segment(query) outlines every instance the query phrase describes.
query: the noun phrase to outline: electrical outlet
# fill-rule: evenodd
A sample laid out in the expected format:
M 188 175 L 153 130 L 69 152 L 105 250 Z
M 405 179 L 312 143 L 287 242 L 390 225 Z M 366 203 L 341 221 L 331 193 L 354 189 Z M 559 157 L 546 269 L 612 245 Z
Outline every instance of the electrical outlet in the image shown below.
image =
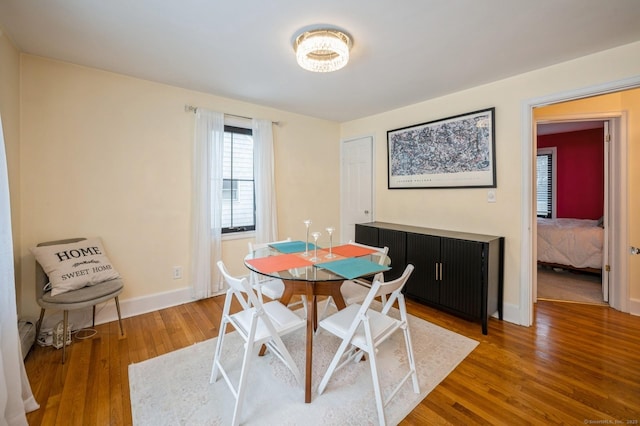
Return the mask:
M 174 266 L 173 269 L 173 279 L 182 279 L 182 267 L 180 266 Z
M 490 203 L 495 203 L 496 201 L 496 194 L 495 190 L 489 190 L 487 193 L 487 202 Z

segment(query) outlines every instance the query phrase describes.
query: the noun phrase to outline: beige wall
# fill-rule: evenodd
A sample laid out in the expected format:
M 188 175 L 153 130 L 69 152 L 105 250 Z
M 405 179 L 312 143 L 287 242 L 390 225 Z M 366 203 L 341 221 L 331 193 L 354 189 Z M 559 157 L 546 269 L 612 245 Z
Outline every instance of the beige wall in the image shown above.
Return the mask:
M 5 33 L 0 29 L 0 117 L 1 115 L 8 171 L 11 208 L 16 284 L 20 282 L 20 273 L 19 262 L 20 252 L 20 184 L 19 176 L 20 172 L 20 130 L 20 115 L 19 111 L 20 105 L 19 93 L 20 71 L 20 54 Z M 16 290 L 18 309 L 18 314 L 21 314 L 21 293 L 18 286 Z
M 532 72 L 374 116 L 341 124 L 341 140 L 365 134 L 375 134 L 376 154 L 376 220 L 505 236 L 506 241 L 505 266 L 505 310 L 512 313 L 520 309 L 522 222 L 523 173 L 522 168 L 523 145 L 522 110 L 527 101 L 546 96 L 640 75 L 640 43 L 635 43 Z M 487 189 L 435 189 L 387 190 L 387 170 L 386 131 L 489 107 L 496 107 L 496 125 L 497 203 L 487 203 Z M 637 267 L 629 280 L 637 296 L 640 283 L 640 275 Z M 632 161 L 639 162 L 636 156 Z
M 628 181 L 629 183 L 628 192 L 629 243 L 633 246 L 640 247 L 640 203 L 640 166 L 640 90 L 622 92 L 621 99 L 622 109 L 628 111 Z M 640 301 L 640 255 L 630 256 L 629 262 L 630 292 L 630 298 Z
M 388 221 L 506 236 L 505 304 L 519 310 L 521 265 L 522 167 L 522 106 L 527 100 L 626 78 L 640 74 L 640 42 L 352 122 L 338 124 L 260 106 L 22 54 L 20 71 L 10 65 L 13 77 L 0 76 L 0 85 L 20 81 L 21 92 L 14 95 L 0 94 L 0 105 L 13 104 L 13 124 L 20 123 L 10 143 L 14 149 L 20 139 L 20 152 L 12 155 L 10 167 L 20 185 L 19 214 L 13 222 L 20 230 L 20 240 L 16 245 L 21 262 L 22 309 L 29 315 L 38 311 L 33 298 L 33 259 L 27 249 L 40 241 L 77 235 L 100 235 L 128 285 L 122 299 L 135 299 L 186 288 L 189 280 L 189 224 L 191 147 L 194 115 L 183 112 L 186 103 L 238 115 L 270 119 L 282 123 L 274 128 L 280 237 L 303 238 L 302 219 L 311 218 L 318 230 L 330 225 L 339 226 L 339 140 L 374 134 L 376 146 L 376 219 Z M 487 203 L 487 189 L 388 190 L 386 180 L 386 130 L 496 106 L 497 203 Z M 246 273 L 240 260 L 245 254 L 247 240 L 225 241 L 223 258 L 235 274 Z M 17 63 L 17 53 L 0 44 L 0 64 Z M 633 265 L 630 280 L 634 295 L 638 295 L 638 267 Z M 184 267 L 185 277 L 181 280 L 172 280 L 172 266 Z M 638 148 L 630 148 L 630 155 L 637 156 Z M 15 105 L 21 104 L 19 118 Z
M 640 162 L 640 89 L 633 89 L 609 94 L 591 97 L 584 99 L 561 103 L 538 108 L 534 112 L 536 119 L 544 119 L 548 117 L 557 117 L 581 114 L 616 113 L 623 112 L 627 113 L 627 133 L 628 155 L 627 160 L 628 182 L 628 195 L 627 216 L 629 221 L 628 238 L 629 244 L 636 247 L 640 246 L 640 218 L 634 212 L 640 211 L 640 194 L 637 190 L 640 186 L 640 170 L 637 166 Z M 629 295 L 631 299 L 640 300 L 640 256 L 630 256 L 628 265 L 629 273 Z M 625 251 L 624 256 L 629 252 Z
M 269 119 L 280 122 L 274 129 L 274 137 L 279 230 L 281 235 L 302 238 L 304 229 L 301 221 L 310 216 L 321 226 L 338 223 L 338 188 L 339 128 L 338 124 L 97 70 L 22 54 L 21 88 L 22 92 L 21 162 L 23 307 L 28 314 L 37 312 L 33 289 L 34 261 L 28 249 L 41 241 L 77 236 L 102 236 L 108 254 L 127 283 L 122 300 L 139 298 L 184 288 L 189 285 L 190 245 L 191 160 L 194 114 L 184 112 L 185 103 L 237 115 Z M 232 240 L 223 244 L 223 258 L 233 274 L 247 274 L 241 262 L 247 250 L 247 240 Z M 180 265 L 184 270 L 184 279 L 172 280 L 172 267 Z

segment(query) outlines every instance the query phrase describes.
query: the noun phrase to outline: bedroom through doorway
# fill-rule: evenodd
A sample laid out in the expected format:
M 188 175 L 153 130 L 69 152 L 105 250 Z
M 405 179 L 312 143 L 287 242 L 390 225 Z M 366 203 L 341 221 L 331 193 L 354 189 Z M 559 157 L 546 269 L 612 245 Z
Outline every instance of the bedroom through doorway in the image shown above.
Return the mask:
M 537 266 L 537 299 L 608 305 L 608 277 L 606 270 L 608 264 L 608 231 L 609 157 L 608 152 L 609 120 L 586 117 L 579 118 L 538 121 L 536 127 L 536 168 Z

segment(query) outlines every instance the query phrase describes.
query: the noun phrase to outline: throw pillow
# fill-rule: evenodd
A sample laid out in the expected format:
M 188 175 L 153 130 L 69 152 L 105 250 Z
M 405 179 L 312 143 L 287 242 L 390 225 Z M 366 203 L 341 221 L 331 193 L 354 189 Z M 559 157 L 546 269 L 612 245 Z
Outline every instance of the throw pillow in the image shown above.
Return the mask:
M 100 238 L 92 238 L 73 243 L 35 247 L 30 250 L 49 278 L 52 287 L 51 295 L 55 296 L 62 293 L 121 277 L 112 265 L 106 254 Z

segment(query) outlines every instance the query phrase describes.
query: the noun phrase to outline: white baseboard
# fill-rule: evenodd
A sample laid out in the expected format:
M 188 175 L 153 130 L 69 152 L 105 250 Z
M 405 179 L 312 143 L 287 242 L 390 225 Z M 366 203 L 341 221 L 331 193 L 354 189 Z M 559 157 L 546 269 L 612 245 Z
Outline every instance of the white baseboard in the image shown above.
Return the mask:
M 143 314 L 187 303 L 192 302 L 191 293 L 190 288 L 186 287 L 177 290 L 161 293 L 130 299 L 120 301 L 122 317 L 125 318 Z M 114 301 L 112 300 L 96 307 L 96 324 L 101 324 L 113 321 L 117 321 L 117 313 Z M 89 307 L 87 310 L 75 311 L 70 311 L 70 322 L 74 324 L 74 329 L 78 325 L 82 324 L 86 327 L 91 326 L 91 311 Z M 519 323 L 520 317 L 520 311 L 518 305 L 505 303 L 503 307 L 503 320 L 518 325 L 524 325 Z M 630 299 L 629 304 L 629 312 L 633 315 L 640 315 L 640 299 Z M 45 318 L 51 328 L 61 317 L 61 312 L 59 319 L 49 318 Z M 491 316 L 498 318 L 497 312 Z M 43 324 L 44 328 L 48 324 Z M 76 317 L 72 317 L 75 313 Z
M 636 299 L 632 298 L 629 301 L 628 308 L 629 306 L 629 312 L 631 315 L 640 316 L 640 299 Z
M 503 306 L 503 320 L 518 325 L 523 325 L 525 324 L 520 324 L 520 319 L 521 315 L 520 311 L 519 306 L 514 304 L 504 303 Z
M 122 318 L 126 318 L 147 313 L 190 302 L 192 302 L 191 291 L 189 287 L 184 288 L 167 292 L 160 293 L 124 300 L 120 300 L 120 305 Z M 101 324 L 113 321 L 117 321 L 118 317 L 115 302 L 112 300 L 96 307 L 96 324 Z
M 167 292 L 160 293 L 124 300 L 120 299 L 120 305 L 122 318 L 126 318 L 151 312 L 195 301 L 191 297 L 191 291 L 189 287 L 185 287 L 180 289 Z M 96 314 L 95 321 L 96 325 L 102 324 L 118 320 L 117 311 L 114 299 L 112 299 L 96 306 Z M 69 311 L 69 321 L 72 325 L 74 330 L 91 327 L 92 323 L 92 309 L 89 307 L 85 309 Z M 43 321 L 42 330 L 45 331 L 51 329 L 62 319 L 62 311 L 48 311 Z

